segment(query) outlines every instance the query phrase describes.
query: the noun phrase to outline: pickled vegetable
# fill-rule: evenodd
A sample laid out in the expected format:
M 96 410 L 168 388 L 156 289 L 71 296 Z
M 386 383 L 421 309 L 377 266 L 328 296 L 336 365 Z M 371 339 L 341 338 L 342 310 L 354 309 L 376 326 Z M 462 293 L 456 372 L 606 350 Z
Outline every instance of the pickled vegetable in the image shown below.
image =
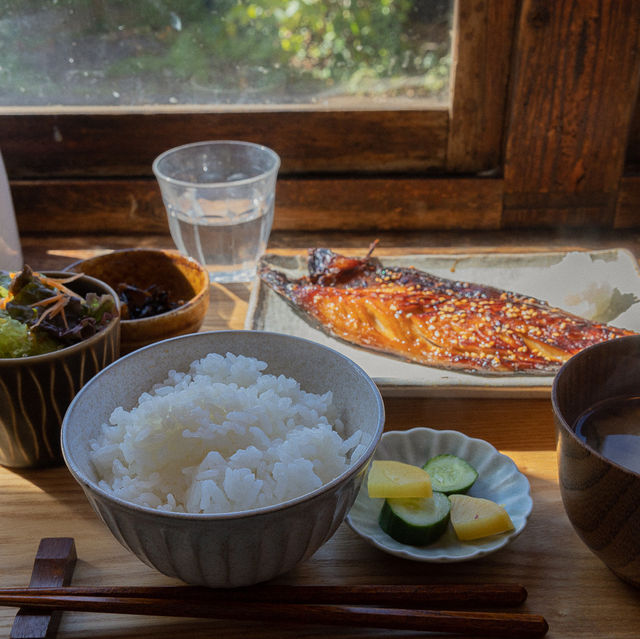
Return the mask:
M 451 513 L 450 518 L 452 526 L 458 538 L 463 541 L 469 541 L 507 532 L 514 529 L 510 516 L 502 506 L 490 500 L 466 495 L 455 494 L 448 497 L 451 503 Z
M 441 454 L 432 458 L 425 464 L 423 468 L 430 476 L 433 490 L 449 495 L 457 493 L 466 493 L 475 482 L 478 477 L 478 472 L 469 463 L 457 456 L 450 454 Z
M 372 462 L 368 477 L 368 493 L 370 498 L 397 498 L 428 497 L 432 496 L 431 480 L 427 472 L 420 467 L 401 462 L 390 460 L 377 460 Z
M 386 499 L 379 517 L 380 527 L 390 536 L 401 543 L 419 546 L 428 545 L 440 538 L 447 528 L 450 516 L 450 502 L 444 494 L 434 492 L 431 498 Z

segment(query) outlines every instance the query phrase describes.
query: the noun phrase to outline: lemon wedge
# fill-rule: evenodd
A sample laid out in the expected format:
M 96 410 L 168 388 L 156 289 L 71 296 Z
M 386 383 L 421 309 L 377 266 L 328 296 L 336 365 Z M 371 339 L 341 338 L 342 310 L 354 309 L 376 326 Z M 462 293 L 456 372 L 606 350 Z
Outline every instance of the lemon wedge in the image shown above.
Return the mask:
M 428 498 L 432 497 L 431 479 L 428 473 L 420 467 L 401 462 L 390 460 L 377 460 L 372 462 L 368 477 L 368 493 L 370 498 Z
M 458 538 L 463 541 L 473 540 L 506 532 L 514 529 L 513 523 L 505 509 L 498 504 L 488 499 L 473 497 L 466 495 L 457 494 L 448 496 L 451 503 L 450 521 Z

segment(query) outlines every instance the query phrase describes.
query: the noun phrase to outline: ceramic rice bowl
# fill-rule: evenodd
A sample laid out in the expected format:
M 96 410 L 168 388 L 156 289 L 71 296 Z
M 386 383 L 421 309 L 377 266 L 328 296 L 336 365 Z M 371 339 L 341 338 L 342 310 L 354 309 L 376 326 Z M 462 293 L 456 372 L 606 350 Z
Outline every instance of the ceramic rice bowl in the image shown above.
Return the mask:
M 144 562 L 161 572 L 190 584 L 218 587 L 245 586 L 268 580 L 288 571 L 310 556 L 332 536 L 342 522 L 354 501 L 383 430 L 384 408 L 378 388 L 361 368 L 338 352 L 311 341 L 280 334 L 251 331 L 206 332 L 173 338 L 141 349 L 122 358 L 93 379 L 74 400 L 65 417 L 62 432 L 62 446 L 67 466 L 84 491 L 91 505 L 119 542 Z M 317 393 L 333 392 L 333 401 L 345 426 L 345 438 L 358 429 L 363 431 L 362 452 L 340 475 L 312 492 L 280 504 L 233 513 L 197 514 L 163 511 L 125 501 L 99 486 L 95 470 L 89 458 L 89 443 L 117 406 L 132 408 L 141 394 L 166 378 L 169 370 L 187 371 L 191 362 L 213 352 L 224 356 L 227 352 L 256 358 L 268 363 L 267 373 L 295 378 L 306 392 Z

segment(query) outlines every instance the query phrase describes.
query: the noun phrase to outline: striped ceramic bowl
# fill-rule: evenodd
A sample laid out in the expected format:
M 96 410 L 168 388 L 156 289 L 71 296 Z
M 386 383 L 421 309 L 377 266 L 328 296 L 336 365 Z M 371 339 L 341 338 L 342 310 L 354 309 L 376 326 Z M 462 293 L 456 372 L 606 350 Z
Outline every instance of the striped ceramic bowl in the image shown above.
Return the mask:
M 84 341 L 51 353 L 29 357 L 13 358 L 0 358 L 0 465 L 18 468 L 36 468 L 63 464 L 60 443 L 60 431 L 63 417 L 69 405 L 82 386 L 101 370 L 119 357 L 120 323 L 119 314 L 115 314 L 113 320 L 102 330 Z M 101 281 L 84 275 L 67 286 L 83 296 L 90 292 L 112 295 L 119 309 L 119 302 L 113 289 Z M 45 276 L 67 278 L 70 274 L 62 272 L 46 272 Z

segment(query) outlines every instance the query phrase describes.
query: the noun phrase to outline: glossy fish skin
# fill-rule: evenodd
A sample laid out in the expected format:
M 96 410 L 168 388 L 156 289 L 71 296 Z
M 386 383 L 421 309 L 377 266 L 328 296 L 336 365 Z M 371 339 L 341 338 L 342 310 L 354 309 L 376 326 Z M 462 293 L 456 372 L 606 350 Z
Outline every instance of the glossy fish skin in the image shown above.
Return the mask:
M 294 280 L 262 263 L 259 269 L 261 279 L 329 334 L 355 344 L 425 365 L 483 374 L 555 374 L 562 363 L 575 353 L 592 344 L 634 333 L 627 330 L 593 322 L 550 306 L 541 300 L 492 287 L 442 278 L 411 268 L 383 267 L 377 259 L 342 256 L 327 249 L 309 249 L 309 276 Z

